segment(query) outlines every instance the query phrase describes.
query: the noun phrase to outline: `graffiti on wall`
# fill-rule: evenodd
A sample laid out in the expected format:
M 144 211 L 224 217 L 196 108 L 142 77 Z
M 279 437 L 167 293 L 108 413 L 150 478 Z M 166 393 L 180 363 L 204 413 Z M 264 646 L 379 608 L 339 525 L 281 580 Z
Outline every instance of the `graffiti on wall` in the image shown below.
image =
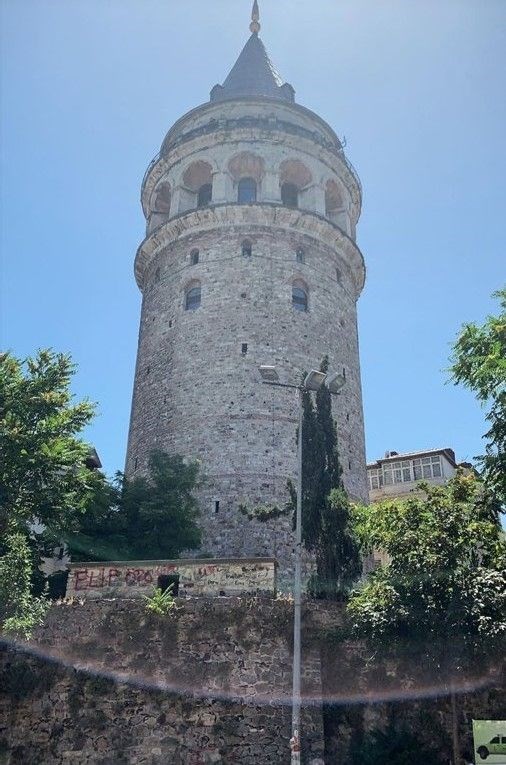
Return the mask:
M 76 569 L 72 572 L 73 580 L 73 590 L 78 591 L 115 587 L 124 585 L 128 586 L 145 587 L 155 584 L 159 576 L 173 573 L 177 570 L 175 565 L 165 565 L 151 568 L 132 568 L 100 567 Z
M 132 587 L 148 587 L 157 584 L 158 576 L 178 573 L 178 567 L 173 564 L 165 564 L 152 567 L 135 567 L 130 568 L 124 567 L 120 568 L 106 566 L 100 567 L 73 569 L 72 574 L 72 587 L 75 592 L 106 588 L 127 586 Z M 194 576 L 203 577 L 212 577 L 216 572 L 218 567 L 213 565 L 194 567 Z

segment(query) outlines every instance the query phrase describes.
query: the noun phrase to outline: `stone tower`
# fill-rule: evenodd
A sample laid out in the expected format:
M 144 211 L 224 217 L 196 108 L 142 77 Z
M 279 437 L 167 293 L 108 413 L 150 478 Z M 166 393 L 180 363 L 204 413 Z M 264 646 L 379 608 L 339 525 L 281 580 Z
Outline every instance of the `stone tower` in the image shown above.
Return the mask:
M 286 565 L 293 540 L 288 519 L 264 524 L 246 519 L 238 507 L 286 502 L 286 480 L 295 475 L 297 404 L 293 391 L 262 386 L 258 368 L 262 364 L 275 365 L 284 380 L 298 383 L 302 371 L 317 368 L 327 353 L 331 368 L 346 374 L 346 387 L 333 404 L 338 428 L 344 482 L 351 496 L 367 500 L 366 475 L 356 304 L 366 278 L 363 258 L 354 238 L 361 207 L 361 184 L 334 131 L 318 115 L 295 103 L 295 90 L 278 76 L 261 41 L 257 0 L 252 12 L 251 35 L 225 82 L 212 88 L 210 101 L 184 115 L 169 131 L 143 179 L 141 197 L 148 230 L 135 258 L 135 276 L 143 297 L 126 468 L 128 477 L 144 474 L 150 451 L 156 448 L 200 459 L 207 481 L 199 494 L 204 529 L 202 551 L 212 556 L 275 555 Z

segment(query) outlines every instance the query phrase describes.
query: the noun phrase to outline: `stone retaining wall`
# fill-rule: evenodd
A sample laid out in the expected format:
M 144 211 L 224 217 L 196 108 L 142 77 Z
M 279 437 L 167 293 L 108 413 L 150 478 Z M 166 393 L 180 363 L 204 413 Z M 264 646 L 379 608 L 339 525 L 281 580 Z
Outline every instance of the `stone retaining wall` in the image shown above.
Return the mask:
M 286 598 L 202 598 L 177 599 L 177 609 L 165 618 L 147 614 L 141 599 L 85 600 L 54 606 L 30 645 L 0 645 L 0 765 L 212 765 L 289 765 L 292 669 L 292 633 L 293 603 Z M 403 660 L 385 662 L 365 647 L 342 639 L 343 609 L 335 603 L 305 602 L 302 617 L 303 765 L 315 765 L 323 756 L 326 765 L 360 765 L 354 754 L 357 746 L 375 727 L 384 730 L 390 722 L 413 733 L 421 745 L 436 749 L 441 765 L 451 761 L 454 721 L 462 754 L 472 746 L 472 719 L 506 719 L 505 697 L 500 688 L 499 666 L 476 666 L 469 672 L 453 678 L 444 668 L 424 667 L 420 645 L 413 646 L 413 655 Z

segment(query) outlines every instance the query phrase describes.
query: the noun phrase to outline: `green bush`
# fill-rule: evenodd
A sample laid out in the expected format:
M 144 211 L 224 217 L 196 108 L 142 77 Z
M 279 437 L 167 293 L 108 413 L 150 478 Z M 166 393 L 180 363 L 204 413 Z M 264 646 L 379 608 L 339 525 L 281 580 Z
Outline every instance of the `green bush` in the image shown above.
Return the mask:
M 45 597 L 34 597 L 31 592 L 32 559 L 27 539 L 23 534 L 17 533 L 8 535 L 4 541 L 5 553 L 0 559 L 0 624 L 4 634 L 26 639 L 30 638 L 33 631 L 43 621 L 50 604 Z

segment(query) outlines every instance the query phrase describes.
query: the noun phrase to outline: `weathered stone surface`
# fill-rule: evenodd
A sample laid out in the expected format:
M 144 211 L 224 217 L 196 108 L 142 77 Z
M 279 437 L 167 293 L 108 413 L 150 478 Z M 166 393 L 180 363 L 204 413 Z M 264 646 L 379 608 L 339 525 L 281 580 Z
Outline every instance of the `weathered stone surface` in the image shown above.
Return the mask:
M 128 477 L 145 474 L 150 451 L 156 448 L 198 459 L 208 480 L 197 494 L 202 512 L 203 550 L 209 557 L 272 556 L 279 560 L 282 587 L 293 569 L 293 536 L 289 517 L 264 524 L 246 518 L 239 510 L 241 505 L 286 504 L 286 483 L 296 474 L 297 401 L 293 391 L 268 388 L 261 384 L 258 366 L 272 363 L 284 381 L 298 383 L 303 371 L 317 368 L 326 354 L 333 370 L 346 373 L 346 387 L 332 405 L 338 427 L 344 483 L 351 496 L 367 501 L 367 495 L 356 303 L 365 279 L 364 261 L 355 241 L 355 226 L 360 212 L 361 190 L 335 134 L 320 118 L 298 105 L 252 99 L 206 105 L 188 114 L 169 132 L 161 155 L 149 169 L 143 183 L 142 199 L 149 232 L 138 251 L 135 270 L 143 298 L 126 469 Z M 253 176 L 257 184 L 257 203 L 238 204 L 238 182 L 244 176 Z M 284 181 L 299 183 L 299 210 L 281 205 L 281 186 Z M 292 286 L 303 286 L 308 294 L 308 312 L 296 311 L 292 304 Z M 197 187 L 207 179 L 213 186 L 211 205 L 197 209 Z M 201 288 L 201 306 L 196 310 L 185 310 L 185 292 L 194 285 Z M 247 239 L 252 245 L 251 257 L 242 255 L 242 242 Z M 191 259 L 198 249 L 198 263 Z
M 0 646 L 0 762 L 5 765 L 40 763 L 45 765 L 139 763 L 189 765 L 212 763 L 243 763 L 247 765 L 288 765 L 291 711 L 293 603 L 284 599 L 201 598 L 177 602 L 181 608 L 167 619 L 147 615 L 139 599 L 99 600 L 55 606 L 29 646 Z M 364 646 L 338 640 L 336 629 L 342 625 L 342 609 L 337 605 L 306 601 L 303 610 L 303 717 L 303 765 L 320 760 L 330 765 L 357 765 L 352 756 L 353 745 L 373 727 L 384 728 L 390 719 L 403 724 L 440 752 L 442 765 L 446 765 L 451 755 L 452 727 L 450 688 L 455 689 L 458 732 L 462 750 L 471 746 L 471 719 L 505 719 L 506 708 L 497 665 L 478 669 L 458 679 L 424 668 L 416 651 L 405 666 L 375 660 Z M 325 749 L 321 700 L 325 702 Z
M 140 561 L 97 563 L 71 563 L 67 587 L 67 597 L 103 598 L 148 596 L 163 584 L 159 577 L 175 575 L 179 576 L 178 591 L 179 596 L 198 596 L 255 594 L 274 595 L 276 591 L 276 572 L 277 564 L 274 559 L 229 559 L 153 561 Z

